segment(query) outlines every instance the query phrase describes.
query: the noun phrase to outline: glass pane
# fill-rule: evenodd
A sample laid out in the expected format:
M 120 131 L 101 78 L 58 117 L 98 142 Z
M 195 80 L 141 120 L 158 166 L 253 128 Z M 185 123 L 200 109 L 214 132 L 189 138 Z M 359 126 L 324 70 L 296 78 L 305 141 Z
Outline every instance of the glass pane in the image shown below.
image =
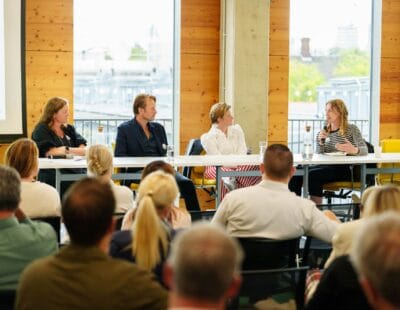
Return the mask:
M 370 96 L 371 38 L 372 5 L 371 0 L 292 0 L 290 14 L 290 62 L 289 85 L 289 127 L 288 139 L 291 149 L 298 154 L 300 150 L 301 137 L 306 124 L 310 125 L 314 136 L 324 126 L 325 110 L 325 105 L 328 100 L 338 98 L 345 102 L 349 112 L 349 122 L 356 124 L 361 131 L 365 139 L 369 140 Z
M 173 56 L 174 22 L 174 0 L 148 0 L 144 1 L 122 0 L 74 0 L 74 112 L 75 124 L 83 135 L 91 142 L 99 125 L 103 126 L 109 145 L 115 140 L 117 126 L 123 121 L 133 117 L 132 102 L 138 93 L 149 93 L 157 96 L 157 120 L 166 126 L 169 141 L 173 144 Z

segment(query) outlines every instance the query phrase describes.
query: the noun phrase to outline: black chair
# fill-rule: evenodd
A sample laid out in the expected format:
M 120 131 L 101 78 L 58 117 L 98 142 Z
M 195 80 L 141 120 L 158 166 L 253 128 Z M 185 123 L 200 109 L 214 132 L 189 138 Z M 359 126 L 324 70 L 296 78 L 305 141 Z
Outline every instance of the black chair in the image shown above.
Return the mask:
M 117 231 L 121 230 L 122 226 L 123 219 L 125 214 L 124 212 L 115 212 L 114 214 L 114 218 L 116 221 L 115 231 Z
M 57 236 L 58 243 L 60 244 L 60 235 L 61 221 L 61 217 L 59 216 L 50 216 L 48 217 L 40 217 L 32 218 L 32 220 L 37 221 L 45 222 L 51 225 L 53 228 Z
M 300 241 L 301 237 L 293 239 L 285 240 L 274 240 L 263 238 L 237 238 L 245 253 L 245 257 L 242 268 L 243 283 L 239 294 L 228 306 L 229 309 L 239 309 L 249 307 L 248 303 L 253 304 L 261 299 L 265 299 L 270 296 L 285 294 L 289 297 L 295 298 L 299 310 L 303 305 L 306 274 L 308 269 L 307 262 L 308 248 L 311 244 L 307 239 L 301 252 L 300 248 Z
M 332 199 L 335 198 L 344 199 L 351 198 L 351 195 L 354 190 L 359 191 L 361 190 L 361 185 L 360 181 L 361 175 L 361 170 L 360 165 L 348 165 L 351 173 L 351 181 L 340 181 L 328 183 L 323 185 L 323 197 L 327 198 L 328 204 L 332 204 Z M 366 182 L 367 187 L 375 185 L 375 175 L 367 175 Z M 374 153 L 374 147 L 370 142 L 365 141 L 368 149 L 368 153 Z M 375 164 L 367 164 L 367 168 L 375 168 L 378 166 Z
M 16 290 L 10 289 L 1 289 L 0 292 L 0 309 L 5 310 L 10 310 L 14 309 L 14 305 L 16 296 Z
M 192 180 L 195 187 L 203 190 L 213 199 L 209 200 L 211 201 L 215 199 L 216 193 L 216 179 L 208 179 L 204 177 L 205 167 L 183 167 L 182 174 L 186 177 Z M 188 144 L 184 155 L 201 155 L 205 154 L 203 147 L 202 147 L 200 139 L 191 139 Z
M 192 223 L 198 221 L 210 221 L 213 217 L 216 211 L 214 210 L 209 210 L 207 211 L 189 211 L 191 218 Z

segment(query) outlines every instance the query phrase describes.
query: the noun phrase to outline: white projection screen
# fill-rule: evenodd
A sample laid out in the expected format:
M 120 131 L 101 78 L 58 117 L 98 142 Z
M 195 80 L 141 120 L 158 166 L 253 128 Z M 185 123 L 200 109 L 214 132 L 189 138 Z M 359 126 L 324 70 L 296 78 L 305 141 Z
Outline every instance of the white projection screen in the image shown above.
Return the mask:
M 8 143 L 20 137 L 26 136 L 26 111 L 25 66 L 25 0 L 0 0 L 0 92 L 0 143 Z

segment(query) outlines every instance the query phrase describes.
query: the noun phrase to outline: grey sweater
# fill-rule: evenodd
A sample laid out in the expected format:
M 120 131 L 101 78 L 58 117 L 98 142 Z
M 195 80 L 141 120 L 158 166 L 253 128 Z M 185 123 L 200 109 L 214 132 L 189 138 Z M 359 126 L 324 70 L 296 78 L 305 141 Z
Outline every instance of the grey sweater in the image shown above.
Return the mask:
M 367 146 L 363 138 L 359 129 L 354 124 L 349 124 L 347 129 L 344 135 L 341 135 L 338 130 L 330 132 L 323 147 L 325 153 L 331 152 L 335 152 L 339 151 L 334 147 L 338 143 L 345 143 L 345 138 L 354 146 L 358 148 L 360 152 L 356 155 L 366 155 L 368 152 Z M 316 153 L 322 153 L 322 147 L 319 143 L 318 138 L 318 134 L 317 136 L 316 149 Z

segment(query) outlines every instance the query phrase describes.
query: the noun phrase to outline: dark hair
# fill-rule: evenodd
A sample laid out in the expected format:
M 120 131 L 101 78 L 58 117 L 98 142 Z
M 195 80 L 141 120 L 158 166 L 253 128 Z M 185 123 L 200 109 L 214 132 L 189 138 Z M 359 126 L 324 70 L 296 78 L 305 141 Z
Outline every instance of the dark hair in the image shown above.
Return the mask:
M 289 148 L 285 145 L 281 144 L 275 144 L 268 146 L 264 154 L 263 164 L 264 164 L 266 174 L 271 177 L 275 179 L 283 179 L 289 176 L 291 170 L 293 166 L 293 155 Z
M 145 109 L 146 105 L 146 100 L 149 99 L 154 100 L 152 101 L 156 102 L 156 97 L 152 95 L 148 94 L 138 94 L 134 100 L 133 107 L 133 111 L 134 115 L 140 114 L 139 113 L 139 108 Z
M 68 104 L 68 100 L 64 98 L 58 97 L 54 97 L 50 99 L 49 99 L 44 108 L 42 115 L 40 119 L 40 123 L 43 123 L 51 127 L 53 123 L 53 118 L 54 114 L 55 114 L 65 106 Z
M 110 185 L 107 183 L 103 183 L 99 180 L 94 178 L 84 178 L 71 186 L 64 197 L 62 204 L 62 217 L 72 242 L 79 245 L 89 246 L 96 245 L 105 235 L 111 224 L 116 204 L 115 198 Z
M 172 166 L 164 161 L 160 160 L 156 160 L 156 161 L 151 162 L 145 166 L 143 170 L 141 175 L 141 179 L 143 179 L 149 174 L 156 171 L 161 170 L 168 174 L 175 176 L 175 171 Z
M 0 164 L 0 211 L 15 211 L 18 207 L 20 200 L 21 184 L 20 177 L 18 173 L 14 168 L 5 166 Z

